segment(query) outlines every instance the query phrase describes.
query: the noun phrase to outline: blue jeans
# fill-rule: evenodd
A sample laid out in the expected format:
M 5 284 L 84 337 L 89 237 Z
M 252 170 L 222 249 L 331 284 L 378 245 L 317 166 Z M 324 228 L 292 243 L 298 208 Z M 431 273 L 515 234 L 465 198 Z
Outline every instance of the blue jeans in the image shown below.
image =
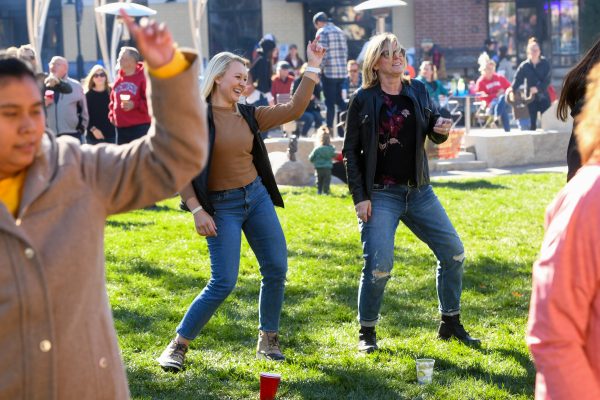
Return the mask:
M 529 118 L 525 119 L 519 119 L 518 121 L 518 125 L 521 130 L 528 130 L 530 129 L 530 125 L 531 123 Z
M 505 96 L 501 95 L 490 102 L 490 109 L 492 113 L 495 117 L 500 116 L 504 131 L 509 132 L 510 130 L 510 122 L 508 112 L 508 108 L 506 105 Z
M 217 228 L 217 237 L 206 237 L 211 261 L 211 277 L 205 288 L 194 300 L 177 328 L 177 333 L 187 339 L 193 340 L 221 304 L 235 288 L 239 270 L 241 239 L 242 230 L 250 246 L 256 255 L 262 277 L 259 299 L 259 329 L 269 332 L 279 331 L 279 322 L 283 301 L 287 267 L 287 248 L 285 238 L 271 199 L 259 176 L 258 177 L 250 184 L 241 188 L 209 193 L 210 200 L 216 211 L 213 217 Z
M 344 78 L 328 78 L 323 75 L 321 79 L 326 108 L 327 108 L 326 117 L 327 126 L 330 128 L 334 128 L 335 106 L 337 105 L 340 112 L 347 110 L 347 105 L 342 96 L 342 91 L 344 80 Z
M 307 136 L 308 132 L 313 125 L 317 129 L 323 124 L 323 120 L 319 111 L 315 110 L 306 110 L 303 114 L 298 120 L 303 122 L 301 136 Z
M 463 266 L 465 257 L 463 245 L 444 209 L 429 185 L 418 188 L 401 185 L 375 185 L 372 194 L 372 214 L 367 223 L 359 221 L 364 261 L 358 296 L 358 318 L 362 326 L 375 326 L 378 321 L 385 287 L 391 276 L 394 254 L 394 238 L 400 220 L 421 240 L 429 246 L 438 260 L 437 267 L 436 285 L 440 312 L 444 315 L 457 315 L 460 311 L 460 300 L 462 289 Z

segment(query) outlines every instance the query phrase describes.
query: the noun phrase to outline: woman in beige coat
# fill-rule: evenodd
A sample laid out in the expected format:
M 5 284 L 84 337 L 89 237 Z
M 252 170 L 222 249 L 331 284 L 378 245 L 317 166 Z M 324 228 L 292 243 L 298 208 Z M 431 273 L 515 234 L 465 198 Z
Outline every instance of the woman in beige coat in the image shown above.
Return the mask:
M 129 27 L 149 67 L 151 84 L 155 95 L 151 97 L 155 120 L 148 135 L 125 146 L 107 145 L 81 147 L 78 142 L 69 138 L 58 138 L 44 132 L 45 120 L 41 97 L 34 75 L 17 59 L 0 59 L 0 349 L 0 399 L 125 399 L 129 397 L 126 377 L 120 354 L 105 286 L 103 232 L 107 216 L 145 206 L 172 195 L 193 178 L 205 166 L 207 141 L 204 105 L 198 90 L 196 57 L 176 50 L 168 31 L 152 22 L 141 28 L 127 18 Z

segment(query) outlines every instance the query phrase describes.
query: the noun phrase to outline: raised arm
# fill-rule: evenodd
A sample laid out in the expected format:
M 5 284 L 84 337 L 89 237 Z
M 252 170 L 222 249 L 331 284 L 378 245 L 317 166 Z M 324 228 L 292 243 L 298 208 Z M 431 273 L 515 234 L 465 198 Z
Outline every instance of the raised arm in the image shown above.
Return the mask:
M 194 54 L 181 52 L 175 48 L 170 34 L 165 26 L 143 20 L 141 26 L 136 25 L 129 17 L 125 16 L 128 27 L 149 67 L 151 93 L 150 98 L 154 117 L 149 134 L 125 146 L 96 146 L 83 150 L 84 178 L 89 181 L 108 214 L 126 211 L 144 206 L 174 194 L 199 173 L 206 163 L 207 153 L 207 135 L 205 106 L 199 91 L 198 78 L 198 60 Z
M 303 114 L 307 107 L 314 90 L 314 86 L 318 80 L 318 74 L 314 72 L 306 71 L 297 91 L 294 94 L 290 102 L 273 106 L 257 107 L 255 116 L 261 131 L 265 131 L 298 118 Z M 319 68 L 326 51 L 327 50 L 318 43 L 319 39 L 318 35 L 314 42 L 309 42 L 306 50 L 308 61 L 308 66 L 314 68 Z

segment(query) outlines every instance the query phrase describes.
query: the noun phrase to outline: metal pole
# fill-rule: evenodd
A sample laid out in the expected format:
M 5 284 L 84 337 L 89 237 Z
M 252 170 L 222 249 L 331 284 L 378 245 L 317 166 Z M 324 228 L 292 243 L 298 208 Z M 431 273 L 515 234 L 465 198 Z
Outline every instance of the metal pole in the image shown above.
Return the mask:
M 80 31 L 83 8 L 83 4 L 82 0 L 76 0 L 75 6 L 76 22 L 76 27 L 77 49 L 77 59 L 76 57 L 78 79 L 82 78 L 84 74 L 84 70 L 83 59 L 81 52 L 81 38 Z
M 379 14 L 378 16 L 377 14 L 376 31 L 378 34 L 386 32 L 385 31 L 385 19 L 387 15 L 385 14 Z

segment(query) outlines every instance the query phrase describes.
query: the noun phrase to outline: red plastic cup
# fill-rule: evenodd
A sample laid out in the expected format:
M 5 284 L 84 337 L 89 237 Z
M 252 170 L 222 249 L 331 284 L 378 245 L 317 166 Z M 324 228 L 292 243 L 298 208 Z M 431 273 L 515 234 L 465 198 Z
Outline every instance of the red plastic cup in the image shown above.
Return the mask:
M 46 99 L 50 100 L 54 100 L 54 91 L 52 90 L 46 90 L 44 94 Z
M 275 399 L 279 383 L 281 379 L 281 375 L 273 373 L 260 373 L 260 400 L 273 400 Z

